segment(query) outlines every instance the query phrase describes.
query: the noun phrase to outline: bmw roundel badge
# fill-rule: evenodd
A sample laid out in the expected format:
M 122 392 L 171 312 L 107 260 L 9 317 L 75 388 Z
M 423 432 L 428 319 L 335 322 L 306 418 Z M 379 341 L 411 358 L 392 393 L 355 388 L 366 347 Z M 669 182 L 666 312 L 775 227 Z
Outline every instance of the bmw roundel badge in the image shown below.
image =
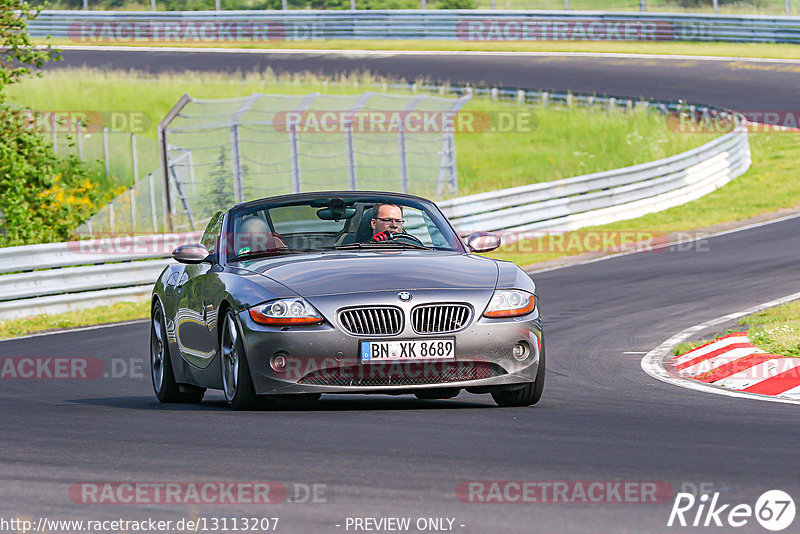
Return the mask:
M 407 291 L 403 291 L 403 292 L 398 293 L 398 297 L 401 301 L 406 302 L 410 301 L 412 299 L 412 295 L 408 292 Z

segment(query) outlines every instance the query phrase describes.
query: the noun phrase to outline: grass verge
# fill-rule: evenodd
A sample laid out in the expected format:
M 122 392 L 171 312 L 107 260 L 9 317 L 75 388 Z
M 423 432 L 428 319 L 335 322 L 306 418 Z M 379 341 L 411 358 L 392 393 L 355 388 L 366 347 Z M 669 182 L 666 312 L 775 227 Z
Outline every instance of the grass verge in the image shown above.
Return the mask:
M 714 339 L 746 329 L 751 343 L 769 353 L 790 357 L 800 357 L 800 301 L 792 301 L 739 319 L 739 323 L 744 328 L 731 329 L 724 333 L 717 335 Z M 681 343 L 672 350 L 675 355 L 680 355 L 713 340 L 709 339 L 698 341 Z
M 83 326 L 127 321 L 148 318 L 150 311 L 149 301 L 143 302 L 124 302 L 111 305 L 52 315 L 45 315 L 5 321 L 0 321 L 0 339 L 15 337 L 31 333 L 52 330 L 65 329 Z
M 296 41 L 279 40 L 263 42 L 213 42 L 157 41 L 135 42 L 120 41 L 98 42 L 74 40 L 65 37 L 49 40 L 37 39 L 36 44 L 103 46 L 179 47 L 206 48 L 253 49 L 352 50 L 391 51 L 429 51 L 524 52 L 580 52 L 727 57 L 788 59 L 800 59 L 800 46 L 789 43 L 715 43 L 682 41 L 668 42 L 573 41 L 485 41 L 423 40 L 345 40 L 341 39 Z
M 688 232 L 684 237 L 693 237 L 693 230 L 747 219 L 782 209 L 796 209 L 800 203 L 800 182 L 797 178 L 796 162 L 800 157 L 800 133 L 758 133 L 750 136 L 752 166 L 746 173 L 712 193 L 686 204 L 637 218 L 605 225 L 588 227 L 560 236 L 547 236 L 534 240 L 525 240 L 503 247 L 488 256 L 515 262 L 521 265 L 529 265 L 553 259 L 590 253 L 612 252 L 627 239 L 638 236 L 659 239 L 673 233 Z

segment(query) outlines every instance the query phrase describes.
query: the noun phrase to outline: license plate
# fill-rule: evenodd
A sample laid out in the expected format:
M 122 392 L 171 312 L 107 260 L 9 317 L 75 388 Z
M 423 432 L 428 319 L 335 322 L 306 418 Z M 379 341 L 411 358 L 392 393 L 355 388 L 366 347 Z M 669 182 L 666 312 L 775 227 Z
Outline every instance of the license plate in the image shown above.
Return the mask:
M 455 343 L 453 339 L 428 339 L 424 340 L 361 341 L 361 362 L 367 362 L 436 360 L 455 360 Z

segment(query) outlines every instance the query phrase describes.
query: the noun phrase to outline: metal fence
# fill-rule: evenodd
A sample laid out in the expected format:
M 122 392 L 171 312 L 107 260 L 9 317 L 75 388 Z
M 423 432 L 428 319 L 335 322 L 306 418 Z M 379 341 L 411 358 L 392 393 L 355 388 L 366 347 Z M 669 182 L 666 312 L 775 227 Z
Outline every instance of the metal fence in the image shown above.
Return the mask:
M 364 10 L 344 11 L 328 10 L 268 11 L 133 12 L 69 11 L 44 11 L 28 25 L 31 36 L 49 35 L 69 39 L 77 44 L 150 42 L 179 44 L 197 42 L 255 42 L 339 39 L 422 39 L 474 41 L 478 42 L 497 41 L 579 40 L 594 41 L 703 41 L 800 43 L 800 17 L 780 16 L 697 15 L 693 14 L 569 11 L 417 10 Z
M 126 187 L 135 182 L 140 175 L 140 169 L 158 170 L 160 158 L 156 141 L 126 131 L 116 123 L 127 124 L 127 118 L 133 114 L 145 116 L 144 112 L 125 112 L 33 110 L 17 107 L 16 112 L 20 114 L 29 128 L 41 135 L 51 143 L 55 154 L 60 157 L 75 156 L 87 163 L 90 170 L 103 174 L 110 183 Z
M 166 201 L 172 230 L 197 230 L 216 211 L 247 200 L 292 192 L 339 189 L 374 189 L 408 192 L 436 198 L 457 194 L 457 174 L 454 133 L 440 122 L 455 115 L 470 98 L 471 92 L 454 99 L 424 94 L 396 95 L 367 92 L 359 95 L 338 96 L 315 93 L 294 96 L 254 94 L 243 98 L 200 100 L 184 96 L 158 127 L 163 150 L 164 173 L 169 179 Z M 429 127 L 419 122 L 428 116 L 441 121 Z

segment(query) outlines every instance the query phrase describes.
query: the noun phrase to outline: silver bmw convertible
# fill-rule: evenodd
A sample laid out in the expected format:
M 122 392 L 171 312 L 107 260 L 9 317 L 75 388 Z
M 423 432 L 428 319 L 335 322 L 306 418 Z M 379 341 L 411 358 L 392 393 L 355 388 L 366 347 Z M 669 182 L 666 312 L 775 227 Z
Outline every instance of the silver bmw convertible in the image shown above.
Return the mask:
M 528 406 L 539 402 L 545 384 L 545 347 L 537 293 L 533 280 L 514 264 L 476 255 L 499 247 L 500 237 L 483 231 L 462 239 L 434 202 L 416 196 L 394 193 L 347 191 L 285 195 L 243 203 L 212 217 L 199 243 L 177 247 L 172 256 L 178 263 L 167 266 L 156 282 L 152 296 L 151 335 L 151 377 L 156 396 L 160 402 L 201 402 L 207 389 L 220 389 L 233 409 L 254 409 L 282 400 L 315 401 L 323 394 L 412 394 L 421 399 L 447 399 L 465 392 L 491 395 L 499 406 Z

